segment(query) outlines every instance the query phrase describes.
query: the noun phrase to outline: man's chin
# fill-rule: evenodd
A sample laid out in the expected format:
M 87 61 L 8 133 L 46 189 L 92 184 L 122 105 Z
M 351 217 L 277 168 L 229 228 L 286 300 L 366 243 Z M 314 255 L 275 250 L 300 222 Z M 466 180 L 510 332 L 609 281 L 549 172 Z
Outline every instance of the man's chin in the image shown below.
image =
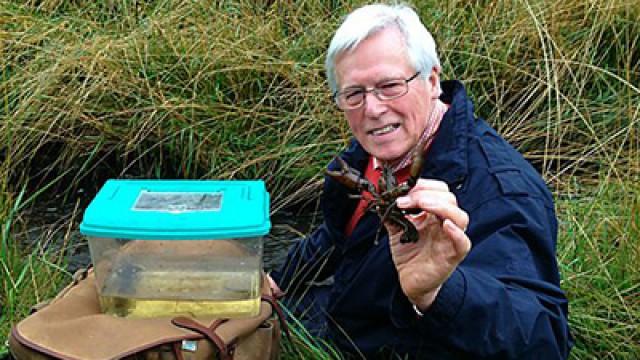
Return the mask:
M 385 163 L 389 163 L 392 164 L 398 161 L 402 158 L 404 154 L 400 151 L 387 150 L 383 149 L 378 149 L 375 151 L 369 153 L 377 159 Z
M 409 147 L 403 146 L 406 139 L 402 139 L 405 141 L 397 141 L 400 139 L 395 139 L 392 141 L 381 141 L 377 142 L 373 141 L 368 141 L 372 139 L 366 139 L 366 142 L 361 142 L 366 151 L 377 159 L 386 163 L 392 163 L 402 158 L 411 148 Z

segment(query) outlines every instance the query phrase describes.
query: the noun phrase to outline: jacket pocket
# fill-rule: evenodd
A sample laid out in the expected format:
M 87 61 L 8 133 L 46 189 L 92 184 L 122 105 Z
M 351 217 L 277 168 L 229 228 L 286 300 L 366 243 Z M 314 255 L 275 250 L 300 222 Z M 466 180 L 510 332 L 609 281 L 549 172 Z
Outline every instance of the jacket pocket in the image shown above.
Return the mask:
M 519 169 L 512 167 L 497 167 L 489 169 L 489 170 L 498 184 L 502 195 L 519 195 L 521 196 L 528 195 L 527 189 L 529 189 Z

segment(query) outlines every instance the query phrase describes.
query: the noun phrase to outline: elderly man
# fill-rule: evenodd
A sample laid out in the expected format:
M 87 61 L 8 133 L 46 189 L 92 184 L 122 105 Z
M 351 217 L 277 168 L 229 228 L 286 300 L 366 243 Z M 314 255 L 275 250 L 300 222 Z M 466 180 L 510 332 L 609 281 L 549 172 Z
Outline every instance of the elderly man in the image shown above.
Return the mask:
M 324 222 L 313 234 L 293 247 L 283 268 L 271 274 L 274 291 L 285 290 L 287 302 L 315 335 L 326 337 L 346 353 L 365 358 L 394 354 L 409 358 L 459 359 L 466 358 L 552 359 L 567 358 L 571 343 L 567 320 L 567 301 L 560 288 L 555 252 L 557 224 L 552 197 L 538 173 L 484 121 L 473 116 L 473 106 L 460 81 L 440 81 L 440 67 L 434 40 L 414 11 L 405 6 L 371 5 L 354 10 L 344 21 L 330 43 L 326 64 L 328 78 L 337 106 L 343 111 L 355 138 L 340 157 L 376 185 L 382 165 L 392 168 L 399 182 L 406 181 L 414 149 L 420 145 L 425 158 L 418 181 L 408 194 L 395 201 L 400 209 L 419 209 L 419 213 L 405 216 L 414 224 L 418 234 L 417 242 L 401 241 L 403 231 L 397 224 L 386 221 L 381 235 L 379 215 L 367 211 L 368 197 L 354 198 L 350 189 L 327 176 L 322 199 Z M 328 169 L 340 168 L 335 160 Z

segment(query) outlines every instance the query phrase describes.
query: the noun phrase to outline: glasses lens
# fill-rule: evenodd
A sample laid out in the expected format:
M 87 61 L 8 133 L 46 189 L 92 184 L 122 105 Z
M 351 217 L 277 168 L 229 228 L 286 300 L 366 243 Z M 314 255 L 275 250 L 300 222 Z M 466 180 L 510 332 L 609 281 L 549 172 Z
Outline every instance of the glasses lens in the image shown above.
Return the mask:
M 379 96 L 383 100 L 388 100 L 399 97 L 403 95 L 407 92 L 408 87 L 406 82 L 402 80 L 391 80 L 378 85 L 377 88 Z
M 338 95 L 339 105 L 346 108 L 350 109 L 359 107 L 362 103 L 364 98 L 364 90 L 360 89 L 348 89 Z

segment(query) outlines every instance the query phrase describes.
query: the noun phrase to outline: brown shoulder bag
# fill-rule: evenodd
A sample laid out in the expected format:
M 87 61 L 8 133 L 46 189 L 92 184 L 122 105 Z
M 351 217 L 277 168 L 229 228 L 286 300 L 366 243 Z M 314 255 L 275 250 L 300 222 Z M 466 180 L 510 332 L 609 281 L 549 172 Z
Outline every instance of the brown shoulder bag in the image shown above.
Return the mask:
M 232 360 L 273 360 L 278 358 L 281 329 L 288 335 L 282 312 L 272 296 L 267 281 L 263 281 L 261 310 L 259 316 L 243 319 L 223 319 L 179 317 L 171 318 L 137 319 L 120 318 L 101 313 L 93 271 L 76 273 L 73 282 L 59 293 L 54 299 L 14 326 L 9 337 L 10 353 L 18 360 L 72 359 L 83 360 L 122 359 L 167 360 L 192 360 L 209 359 Z M 274 312 L 278 315 L 277 319 L 273 317 Z

